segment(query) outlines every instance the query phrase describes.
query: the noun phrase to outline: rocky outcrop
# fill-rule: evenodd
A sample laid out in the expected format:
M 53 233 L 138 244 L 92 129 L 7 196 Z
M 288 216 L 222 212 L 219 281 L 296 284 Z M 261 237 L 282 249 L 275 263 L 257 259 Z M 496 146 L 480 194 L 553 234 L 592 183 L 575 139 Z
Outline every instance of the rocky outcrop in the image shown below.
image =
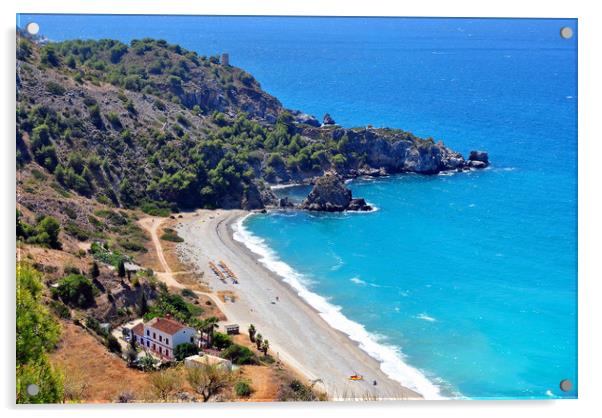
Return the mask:
M 319 127 L 321 126 L 319 121 L 313 116 L 299 111 L 291 111 L 291 113 L 294 117 L 295 118 L 295 122 L 300 124 L 304 124 L 315 127 Z
M 488 166 L 489 162 L 488 153 L 484 151 L 476 151 L 472 150 L 469 155 L 469 159 L 466 165 L 471 168 L 484 168 Z
M 323 118 L 323 124 L 326 125 L 335 125 L 336 123 L 334 119 L 329 115 L 331 114 L 326 113 Z
M 311 192 L 301 205 L 302 209 L 313 211 L 340 212 L 347 210 L 362 211 L 368 211 L 372 209 L 369 205 L 367 205 L 364 199 L 353 199 L 351 190 L 348 189 L 341 178 L 335 174 L 329 173 L 317 179 Z

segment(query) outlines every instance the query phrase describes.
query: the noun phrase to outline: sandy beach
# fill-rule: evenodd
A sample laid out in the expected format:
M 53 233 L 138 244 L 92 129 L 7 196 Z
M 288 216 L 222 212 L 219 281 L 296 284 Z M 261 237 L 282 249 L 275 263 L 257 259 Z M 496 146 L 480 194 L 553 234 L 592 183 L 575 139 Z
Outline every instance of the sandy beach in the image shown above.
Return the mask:
M 186 241 L 178 246 L 178 255 L 184 262 L 194 266 L 195 270 L 204 272 L 204 281 L 208 282 L 214 293 L 221 291 L 229 291 L 234 293 L 236 300 L 218 304 L 228 319 L 225 323 L 235 323 L 240 325 L 241 332 L 245 332 L 251 322 L 263 336 L 270 341 L 270 353 L 307 378 L 309 382 L 316 381 L 318 386 L 327 392 L 331 399 L 355 398 L 374 399 L 421 399 L 420 395 L 386 376 L 380 368 L 380 364 L 361 349 L 345 335 L 328 325 L 316 311 L 298 296 L 294 290 L 277 275 L 266 268 L 259 262 L 257 256 L 241 243 L 233 239 L 232 225 L 249 213 L 241 210 L 200 210 L 194 213 L 189 213 L 178 219 L 177 233 Z M 221 282 L 209 267 L 209 261 L 216 263 L 223 260 L 238 278 L 238 284 Z M 349 376 L 355 373 L 363 375 L 364 381 L 350 381 Z

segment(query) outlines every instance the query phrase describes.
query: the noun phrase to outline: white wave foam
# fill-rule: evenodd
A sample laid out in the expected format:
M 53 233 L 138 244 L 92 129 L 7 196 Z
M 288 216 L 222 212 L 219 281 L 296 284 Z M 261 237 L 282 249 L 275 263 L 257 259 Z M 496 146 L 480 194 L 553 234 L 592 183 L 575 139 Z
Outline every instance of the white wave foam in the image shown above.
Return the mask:
M 435 318 L 430 316 L 425 313 L 421 313 L 415 316 L 417 317 L 415 318 L 431 322 L 436 322 L 436 320 Z
M 356 284 L 364 285 L 368 284 L 366 282 L 361 279 L 357 277 L 354 277 L 350 279 L 350 281 Z
M 277 274 L 296 291 L 299 296 L 318 311 L 319 315 L 332 327 L 344 333 L 352 340 L 358 343 L 360 348 L 380 363 L 381 370 L 392 379 L 419 393 L 426 399 L 445 399 L 440 392 L 440 388 L 432 382 L 419 370 L 407 364 L 403 360 L 404 356 L 398 347 L 379 343 L 377 336 L 368 332 L 363 325 L 351 320 L 341 313 L 341 307 L 330 304 L 326 298 L 310 291 L 305 285 L 306 281 L 303 276 L 286 263 L 280 260 L 277 254 L 260 238 L 249 232 L 243 224 L 248 215 L 232 225 L 233 233 L 233 238 L 243 244 L 259 257 L 259 261 L 272 271 Z

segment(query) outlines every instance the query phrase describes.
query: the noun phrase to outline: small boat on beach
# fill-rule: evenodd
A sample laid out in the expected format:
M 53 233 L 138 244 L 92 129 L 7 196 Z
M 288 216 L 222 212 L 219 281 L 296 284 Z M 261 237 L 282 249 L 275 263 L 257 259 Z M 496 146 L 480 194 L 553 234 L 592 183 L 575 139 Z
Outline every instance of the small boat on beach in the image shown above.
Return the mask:
M 354 381 L 358 381 L 363 380 L 363 376 L 362 375 L 354 374 L 349 377 L 349 380 Z

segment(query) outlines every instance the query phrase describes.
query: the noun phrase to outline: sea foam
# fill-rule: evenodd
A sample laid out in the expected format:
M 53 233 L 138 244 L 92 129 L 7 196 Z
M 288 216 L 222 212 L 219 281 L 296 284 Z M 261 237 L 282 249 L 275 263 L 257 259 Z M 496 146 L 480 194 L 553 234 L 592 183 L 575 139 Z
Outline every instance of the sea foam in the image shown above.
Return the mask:
M 379 342 L 379 337 L 367 331 L 363 325 L 347 318 L 341 311 L 341 307 L 329 303 L 326 298 L 311 291 L 306 286 L 307 280 L 299 273 L 286 263 L 279 259 L 278 255 L 266 244 L 265 240 L 253 234 L 244 226 L 244 222 L 251 214 L 240 219 L 232 226 L 234 239 L 243 244 L 251 251 L 259 256 L 259 261 L 272 271 L 282 277 L 283 281 L 291 286 L 303 300 L 318 311 L 319 315 L 332 327 L 344 333 L 352 340 L 358 343 L 360 348 L 380 363 L 381 370 L 390 378 L 419 393 L 426 399 L 445 399 L 440 392 L 440 388 L 432 382 L 419 370 L 404 362 L 404 355 L 398 347 Z

